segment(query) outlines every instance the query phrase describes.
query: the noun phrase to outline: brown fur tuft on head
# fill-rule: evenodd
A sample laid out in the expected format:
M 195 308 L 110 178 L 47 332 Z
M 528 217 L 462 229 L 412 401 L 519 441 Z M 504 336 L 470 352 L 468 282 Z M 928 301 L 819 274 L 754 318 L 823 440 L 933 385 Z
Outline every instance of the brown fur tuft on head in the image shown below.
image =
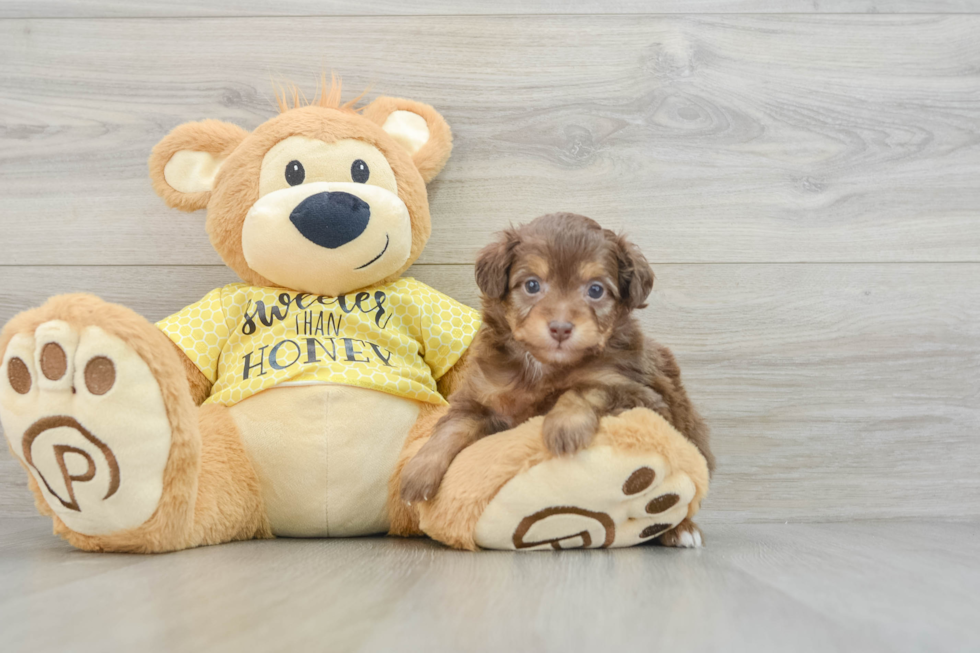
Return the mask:
M 275 85 L 274 93 L 280 113 L 305 106 L 315 106 L 352 112 L 359 112 L 362 108 L 355 108 L 356 104 L 367 94 L 368 88 L 348 102 L 341 103 L 342 95 L 342 80 L 333 73 L 328 88 L 325 71 L 323 72 L 317 85 L 317 90 L 312 101 L 309 101 L 303 92 L 295 83 L 289 82 Z

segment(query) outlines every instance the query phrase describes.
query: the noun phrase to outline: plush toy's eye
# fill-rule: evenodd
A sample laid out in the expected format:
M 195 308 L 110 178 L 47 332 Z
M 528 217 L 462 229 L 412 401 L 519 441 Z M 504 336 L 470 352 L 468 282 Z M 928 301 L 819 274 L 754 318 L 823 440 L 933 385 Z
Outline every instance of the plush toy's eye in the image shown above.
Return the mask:
M 605 291 L 604 287 L 598 283 L 594 283 L 589 286 L 588 291 L 588 296 L 593 299 L 598 299 L 602 297 Z
M 370 175 L 370 171 L 368 165 L 363 160 L 359 159 L 354 161 L 351 167 L 351 177 L 354 182 L 361 183 L 366 183 Z
M 525 291 L 529 294 L 537 294 L 540 290 L 540 284 L 538 280 L 534 279 L 528 279 L 524 285 Z
M 303 183 L 305 176 L 305 170 L 302 164 L 297 160 L 293 160 L 286 165 L 285 174 L 285 179 L 290 186 L 294 186 Z

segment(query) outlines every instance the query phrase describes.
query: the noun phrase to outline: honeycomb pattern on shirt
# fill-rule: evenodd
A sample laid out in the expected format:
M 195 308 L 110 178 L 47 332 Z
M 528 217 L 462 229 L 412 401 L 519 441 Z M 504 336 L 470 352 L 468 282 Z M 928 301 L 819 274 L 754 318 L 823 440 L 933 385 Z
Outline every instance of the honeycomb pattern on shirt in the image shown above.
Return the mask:
M 284 383 L 337 383 L 369 388 L 425 402 L 444 404 L 435 382 L 457 362 L 474 337 L 480 323 L 478 313 L 412 278 L 402 278 L 390 284 L 366 289 L 335 298 L 314 296 L 281 289 L 233 284 L 215 290 L 196 303 L 157 324 L 201 370 L 214 386 L 207 402 L 233 405 L 257 392 Z

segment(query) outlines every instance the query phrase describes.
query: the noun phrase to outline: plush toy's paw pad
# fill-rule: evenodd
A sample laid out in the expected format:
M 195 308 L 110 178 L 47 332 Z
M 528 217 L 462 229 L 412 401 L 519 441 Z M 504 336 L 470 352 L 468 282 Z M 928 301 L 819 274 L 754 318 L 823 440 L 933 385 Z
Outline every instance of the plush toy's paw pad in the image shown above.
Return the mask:
M 162 495 L 164 470 L 170 451 L 171 430 L 159 385 L 145 362 L 123 341 L 94 326 L 77 329 L 61 320 L 42 323 L 33 333 L 16 333 L 4 353 L 0 375 L 0 419 L 13 452 L 28 467 L 49 506 L 70 529 L 88 535 L 104 534 L 138 526 L 151 517 Z
M 701 548 L 703 545 L 703 536 L 699 527 L 688 519 L 685 519 L 673 529 L 661 535 L 658 541 L 664 546 L 682 548 Z
M 695 484 L 685 472 L 671 469 L 664 458 L 656 453 L 626 453 L 607 446 L 594 446 L 573 456 L 547 460 L 516 476 L 503 486 L 485 510 L 476 526 L 475 541 L 480 547 L 496 549 L 554 549 L 622 547 L 643 543 L 661 535 L 684 520 L 696 492 Z

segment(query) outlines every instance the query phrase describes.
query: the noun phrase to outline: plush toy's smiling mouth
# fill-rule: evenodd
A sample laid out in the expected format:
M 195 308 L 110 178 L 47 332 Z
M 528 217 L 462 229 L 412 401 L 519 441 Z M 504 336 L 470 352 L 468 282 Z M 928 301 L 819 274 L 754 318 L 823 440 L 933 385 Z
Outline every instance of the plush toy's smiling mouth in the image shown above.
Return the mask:
M 380 253 L 372 259 L 366 263 L 354 269 L 359 270 L 367 267 L 375 262 L 383 256 L 387 250 L 390 243 L 390 238 L 388 234 L 386 234 L 386 242 L 384 247 Z
M 242 229 L 242 251 L 250 268 L 267 279 L 273 285 L 328 296 L 336 296 L 377 283 L 403 266 L 410 256 L 412 240 L 411 220 L 406 206 L 397 195 L 381 187 L 350 182 L 310 182 L 272 192 L 260 198 L 247 213 Z

